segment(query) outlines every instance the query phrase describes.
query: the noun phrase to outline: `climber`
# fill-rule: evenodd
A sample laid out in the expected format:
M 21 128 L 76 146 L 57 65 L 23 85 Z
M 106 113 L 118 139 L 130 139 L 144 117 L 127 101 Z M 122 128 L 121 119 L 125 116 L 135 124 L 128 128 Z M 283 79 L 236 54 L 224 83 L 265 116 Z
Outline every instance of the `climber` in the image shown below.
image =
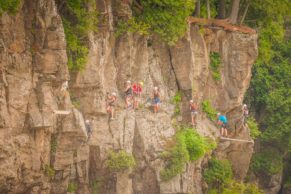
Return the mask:
M 133 95 L 134 105 L 134 109 L 137 109 L 139 105 L 139 101 L 140 99 L 142 90 L 143 82 L 141 81 L 142 82 L 138 82 L 138 83 L 133 85 L 132 90 L 133 88 Z
M 198 108 L 197 104 L 192 101 L 194 100 L 190 100 L 189 106 L 190 112 L 191 110 L 191 115 L 192 125 L 195 126 L 196 126 L 197 122 L 196 123 L 196 119 L 198 112 Z
M 114 112 L 115 108 L 114 110 L 116 100 L 117 98 L 117 94 L 114 92 L 112 92 L 110 96 L 108 92 L 107 95 L 107 97 L 106 101 L 107 109 L 106 107 L 107 113 L 111 114 L 110 115 L 110 119 L 113 120 L 114 118 Z
M 91 136 L 93 131 L 92 132 L 91 122 L 88 120 L 86 120 L 85 123 L 86 130 L 88 138 L 87 140 L 88 142 Z
M 227 137 L 228 136 L 227 125 L 227 121 L 228 123 L 227 118 L 226 116 L 221 114 L 222 113 L 217 113 L 218 122 L 217 120 L 217 122 L 220 127 L 221 136 L 223 136 Z
M 125 100 L 127 109 L 131 108 L 132 106 L 131 101 L 133 100 L 132 89 L 131 82 L 129 79 L 126 83 L 126 87 L 124 93 L 125 91 Z
M 244 104 L 243 107 L 243 124 L 246 125 L 247 120 L 249 113 L 249 112 L 248 108 L 246 104 Z
M 158 87 L 154 87 L 153 96 L 153 105 L 154 113 L 157 113 L 160 107 L 160 101 L 161 103 L 160 98 L 160 93 Z
M 64 81 L 66 82 L 63 82 L 61 89 L 62 92 L 67 90 L 68 86 L 68 81 Z

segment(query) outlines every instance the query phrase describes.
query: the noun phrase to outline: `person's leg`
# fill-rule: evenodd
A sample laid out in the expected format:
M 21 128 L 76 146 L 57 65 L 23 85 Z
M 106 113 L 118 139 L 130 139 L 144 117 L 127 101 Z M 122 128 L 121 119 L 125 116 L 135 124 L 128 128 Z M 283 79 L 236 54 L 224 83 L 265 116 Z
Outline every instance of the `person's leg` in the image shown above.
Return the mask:
M 226 128 L 224 128 L 225 132 L 225 137 L 228 137 L 228 132 Z
M 221 127 L 220 130 L 221 137 L 222 136 L 224 135 L 223 127 Z
M 111 107 L 111 119 L 114 119 L 114 107 Z
M 191 115 L 192 124 L 194 127 L 194 116 L 192 112 Z

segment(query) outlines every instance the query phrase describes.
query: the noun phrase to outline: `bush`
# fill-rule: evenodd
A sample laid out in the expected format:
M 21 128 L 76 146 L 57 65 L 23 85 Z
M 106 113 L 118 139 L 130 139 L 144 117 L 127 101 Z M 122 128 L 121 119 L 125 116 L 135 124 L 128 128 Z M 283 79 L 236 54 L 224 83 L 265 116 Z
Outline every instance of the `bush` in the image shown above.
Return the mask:
M 230 183 L 223 188 L 222 194 L 263 194 L 264 192 L 259 189 L 256 185 L 252 184 L 248 184 L 240 183 L 235 181 L 231 181 Z
M 215 81 L 216 80 L 220 80 L 221 78 L 220 74 L 219 67 L 221 63 L 221 59 L 219 53 L 215 52 L 211 52 L 210 55 L 210 67 L 212 75 Z
M 16 14 L 17 10 L 18 11 L 20 4 L 21 1 L 19 0 L 1 0 L 0 3 L 0 15 L 1 17 L 2 13 L 7 12 L 10 14 Z
M 255 139 L 260 136 L 261 133 L 258 127 L 258 125 L 256 121 L 253 117 L 251 117 L 247 119 L 247 124 L 250 130 L 250 136 L 254 139 Z
M 101 178 L 96 178 L 92 180 L 90 184 L 90 187 L 92 191 L 92 194 L 99 194 L 101 188 L 104 180 Z
M 228 183 L 233 177 L 233 175 L 231 165 L 229 161 L 227 160 L 220 160 L 213 158 L 209 161 L 208 165 L 208 169 L 207 167 L 203 172 L 203 176 L 205 180 L 210 186 L 212 188 L 219 188 Z
M 49 165 L 47 163 L 44 167 L 45 174 L 50 178 L 53 178 L 55 175 L 55 170 L 53 169 L 54 168 Z
M 204 156 L 208 152 L 215 148 L 215 144 L 211 141 L 201 136 L 196 132 L 193 131 L 193 129 L 182 128 L 176 133 L 175 138 L 175 143 L 170 149 L 166 151 L 162 154 L 162 158 L 165 159 L 166 164 L 165 169 L 162 170 L 160 174 L 163 181 L 167 181 L 179 174 L 183 172 L 184 166 L 187 161 L 195 161 Z
M 200 135 L 195 131 L 192 131 L 194 130 L 190 128 L 184 130 L 185 141 L 188 153 L 189 153 L 189 157 L 191 161 L 195 161 L 202 157 L 207 153 L 208 153 L 216 147 L 216 143 L 210 139 L 204 137 Z
M 50 149 L 51 147 L 51 153 L 56 153 L 57 147 L 57 138 L 54 136 L 52 136 L 51 139 L 51 144 Z
M 63 22 L 67 45 L 68 66 L 71 71 L 75 71 L 82 70 L 84 66 L 87 61 L 87 57 L 89 50 L 87 45 L 89 32 L 97 32 L 98 19 L 98 15 L 96 9 L 96 2 L 93 0 L 67 0 L 65 6 L 66 4 L 66 10 L 62 15 Z
M 179 115 L 181 113 L 180 106 L 182 100 L 182 96 L 181 92 L 177 92 L 173 98 L 172 97 L 171 101 L 175 106 L 175 107 L 174 111 L 175 115 Z
M 78 187 L 77 183 L 73 182 L 72 182 L 68 184 L 67 192 L 76 192 L 78 188 Z
M 182 173 L 184 166 L 187 161 L 189 161 L 189 155 L 185 141 L 185 135 L 181 133 L 177 133 L 175 137 L 175 145 L 170 150 L 166 151 L 162 154 L 162 158 L 165 160 L 166 164 L 165 169 L 164 169 L 160 172 L 161 178 L 164 181 L 168 181 L 172 178 L 176 176 L 178 174 Z
M 155 0 L 141 0 L 139 6 L 137 2 L 133 4 L 132 8 L 134 11 L 134 17 L 133 22 L 129 19 L 129 24 L 125 26 L 128 27 L 127 31 L 135 32 L 134 31 L 140 32 L 140 29 L 142 29 L 143 34 L 152 33 L 159 35 L 161 39 L 165 41 L 169 44 L 173 44 L 180 38 L 184 35 L 187 29 L 187 23 L 186 19 L 194 10 L 194 1 L 190 0 L 169 0 L 165 1 Z M 131 24 L 134 23 L 134 25 Z
M 267 150 L 262 151 L 264 152 L 254 154 L 251 161 L 251 170 L 257 173 L 262 173 L 268 175 L 272 175 L 280 172 L 283 168 L 283 162 L 282 157 L 278 152 L 274 150 L 269 149 Z
M 117 153 L 113 152 L 110 153 L 109 157 L 106 162 L 106 164 L 110 171 L 114 171 L 116 172 L 125 170 L 131 168 L 135 166 L 135 161 L 134 157 L 130 154 L 127 153 L 123 150 L 122 150 L 118 152 Z
M 202 108 L 203 110 L 212 121 L 215 121 L 216 120 L 216 116 L 217 112 L 212 106 L 209 100 L 204 100 L 202 103 Z

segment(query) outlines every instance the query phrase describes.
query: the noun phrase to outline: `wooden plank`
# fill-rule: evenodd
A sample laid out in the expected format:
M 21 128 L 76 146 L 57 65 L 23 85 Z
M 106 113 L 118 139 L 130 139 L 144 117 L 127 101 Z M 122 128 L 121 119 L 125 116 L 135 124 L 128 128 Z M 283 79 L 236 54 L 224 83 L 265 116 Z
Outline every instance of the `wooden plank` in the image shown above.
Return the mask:
M 228 138 L 224 137 L 220 137 L 220 139 L 225 140 L 235 141 L 242 142 L 246 142 L 253 143 L 253 141 L 240 139 Z
M 71 113 L 71 111 L 69 110 L 54 110 L 54 113 L 60 115 L 67 115 Z

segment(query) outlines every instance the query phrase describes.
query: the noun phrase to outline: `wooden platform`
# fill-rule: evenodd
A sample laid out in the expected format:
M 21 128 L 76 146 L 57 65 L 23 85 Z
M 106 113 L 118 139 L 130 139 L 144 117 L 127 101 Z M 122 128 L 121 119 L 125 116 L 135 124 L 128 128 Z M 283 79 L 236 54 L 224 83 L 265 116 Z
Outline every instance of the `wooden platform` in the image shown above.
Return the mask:
M 71 113 L 71 110 L 54 110 L 54 113 L 58 115 L 67 115 Z
M 248 140 L 238 139 L 232 138 L 220 137 L 221 140 L 226 140 L 233 141 L 244 142 L 249 143 L 253 143 L 253 141 Z

